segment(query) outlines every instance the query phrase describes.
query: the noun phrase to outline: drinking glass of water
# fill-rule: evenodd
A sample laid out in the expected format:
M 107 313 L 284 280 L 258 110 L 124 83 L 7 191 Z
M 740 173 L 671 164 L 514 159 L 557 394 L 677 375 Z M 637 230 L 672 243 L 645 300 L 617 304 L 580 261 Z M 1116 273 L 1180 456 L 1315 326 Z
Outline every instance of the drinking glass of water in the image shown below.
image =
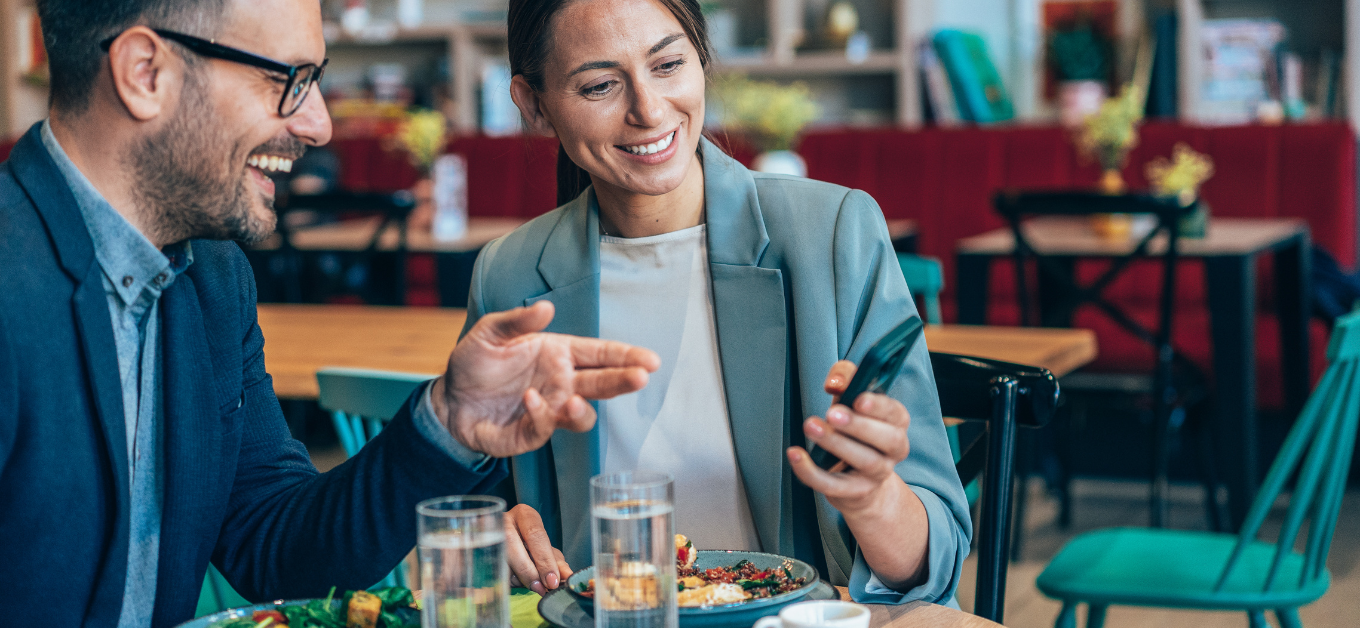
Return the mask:
M 509 599 L 509 573 L 504 553 L 505 535 L 503 524 L 505 501 L 499 498 L 484 496 L 453 496 L 426 500 L 418 504 L 418 551 L 421 574 L 422 600 L 422 628 L 507 628 L 510 624 Z
M 595 476 L 591 481 L 592 517 L 592 541 L 595 582 L 594 620 L 596 628 L 678 628 L 676 600 L 677 585 L 673 522 L 674 485 L 672 477 L 668 474 L 635 471 Z

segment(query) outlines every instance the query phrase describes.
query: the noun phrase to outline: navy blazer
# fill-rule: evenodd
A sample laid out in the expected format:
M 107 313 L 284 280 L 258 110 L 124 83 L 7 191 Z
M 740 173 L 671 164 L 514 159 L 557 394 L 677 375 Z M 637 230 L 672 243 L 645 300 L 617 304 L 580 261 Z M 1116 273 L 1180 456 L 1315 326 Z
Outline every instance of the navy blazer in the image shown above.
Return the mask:
M 479 475 L 459 465 L 420 435 L 409 413 L 419 397 L 414 395 L 390 425 L 355 457 L 328 473 L 318 475 L 301 443 L 291 439 L 265 365 L 253 274 L 236 243 L 194 240 L 194 262 L 161 297 L 164 506 L 153 627 L 173 626 L 192 617 L 209 560 L 249 600 L 323 596 L 332 585 L 344 590 L 370 586 L 389 572 L 416 543 L 416 502 L 434 496 L 486 492 L 507 473 L 503 461 Z M 91 240 L 72 193 L 44 147 L 35 124 L 0 167 L 0 373 L 0 614 L 9 625 L 117 626 L 127 570 L 129 485 L 125 430 L 112 322 Z

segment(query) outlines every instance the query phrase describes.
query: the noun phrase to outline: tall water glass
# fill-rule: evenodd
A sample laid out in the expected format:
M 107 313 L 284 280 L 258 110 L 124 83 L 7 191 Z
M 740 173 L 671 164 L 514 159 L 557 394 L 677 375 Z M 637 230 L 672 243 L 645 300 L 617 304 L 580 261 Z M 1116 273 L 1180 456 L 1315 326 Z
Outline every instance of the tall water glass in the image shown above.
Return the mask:
M 643 472 L 624 472 L 597 476 L 591 479 L 592 519 L 592 543 L 595 573 L 594 619 L 596 628 L 678 628 L 676 598 L 676 566 L 673 536 L 673 515 L 674 493 L 673 479 L 668 474 Z
M 418 504 L 418 551 L 421 574 L 422 600 L 422 628 L 504 628 L 510 625 L 509 598 L 509 574 L 505 556 L 504 499 L 485 496 L 453 496 L 426 500 Z

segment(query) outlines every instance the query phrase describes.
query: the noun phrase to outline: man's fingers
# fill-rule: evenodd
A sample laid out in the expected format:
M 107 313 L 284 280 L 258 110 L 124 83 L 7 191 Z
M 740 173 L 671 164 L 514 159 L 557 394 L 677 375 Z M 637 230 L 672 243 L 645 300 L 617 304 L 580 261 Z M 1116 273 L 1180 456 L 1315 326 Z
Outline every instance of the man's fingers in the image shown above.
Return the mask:
M 830 370 L 824 385 L 826 392 L 838 398 L 846 389 L 857 369 L 856 365 L 850 361 L 842 360 L 835 363 Z
M 566 561 L 564 556 L 560 550 L 554 548 L 554 551 L 558 564 L 559 571 L 562 582 L 565 582 L 574 572 Z
M 469 336 L 475 335 L 496 345 L 526 334 L 542 331 L 551 322 L 555 310 L 553 304 L 547 301 L 540 301 L 531 306 L 516 308 L 502 312 L 490 313 L 482 317 L 469 332 Z
M 547 593 L 539 579 L 538 570 L 534 562 L 530 556 L 522 540 L 513 515 L 506 517 L 506 541 L 505 548 L 506 560 L 512 574 L 519 580 L 522 585 L 542 595 Z
M 538 574 L 538 579 L 547 590 L 555 589 L 560 583 L 558 572 L 557 557 L 544 528 L 540 514 L 531 508 L 523 508 L 517 519 L 520 535 Z
M 568 342 L 571 355 L 576 368 L 615 367 L 638 367 L 648 372 L 655 372 L 660 367 L 660 357 L 654 352 L 644 348 L 626 344 L 621 342 L 573 336 L 556 336 Z
M 580 370 L 575 373 L 574 390 L 579 395 L 588 399 L 606 399 L 640 390 L 646 386 L 650 377 L 646 370 L 636 367 L 625 368 L 604 368 Z

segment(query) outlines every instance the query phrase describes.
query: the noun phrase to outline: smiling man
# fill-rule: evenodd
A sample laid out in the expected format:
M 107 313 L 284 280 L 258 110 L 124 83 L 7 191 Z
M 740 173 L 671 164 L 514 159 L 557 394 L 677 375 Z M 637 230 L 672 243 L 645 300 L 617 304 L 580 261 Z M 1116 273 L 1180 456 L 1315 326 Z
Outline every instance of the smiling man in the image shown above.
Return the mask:
M 557 428 L 587 430 L 596 418 L 589 402 L 640 389 L 657 366 L 656 354 L 619 343 L 541 333 L 554 315 L 550 303 L 485 317 L 452 352 L 446 374 L 415 392 L 385 431 L 346 465 L 318 475 L 301 444 L 290 438 L 265 367 L 252 273 L 234 240 L 257 241 L 274 229 L 273 185 L 265 172 L 288 169 L 307 147 L 327 143 L 332 128 L 317 84 L 327 63 L 317 0 L 38 0 L 51 69 L 51 117 L 28 131 L 0 170 L 0 363 L 0 615 L 10 625 L 129 627 L 172 626 L 190 618 L 210 560 L 247 598 L 262 599 L 323 595 L 327 589 L 369 587 L 397 564 L 415 543 L 415 503 L 430 496 L 484 492 L 506 474 L 503 458 L 540 448 Z

